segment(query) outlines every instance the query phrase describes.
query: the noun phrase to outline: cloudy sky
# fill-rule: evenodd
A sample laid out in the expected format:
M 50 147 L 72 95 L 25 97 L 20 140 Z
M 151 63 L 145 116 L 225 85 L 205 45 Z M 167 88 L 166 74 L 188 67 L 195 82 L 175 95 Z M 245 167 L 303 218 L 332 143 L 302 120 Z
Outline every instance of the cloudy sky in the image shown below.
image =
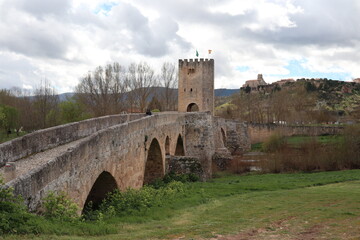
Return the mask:
M 360 76 L 360 0 L 188 0 L 115 0 L 111 1 L 91 0 L 0 0 L 0 88 L 10 88 L 14 86 L 31 89 L 39 85 L 45 78 L 59 93 L 73 91 L 80 78 L 97 66 L 117 61 L 126 66 L 132 62 L 147 61 L 156 71 L 163 62 L 168 61 L 176 63 L 178 59 L 194 58 L 197 49 L 201 57 L 208 58 L 208 48 L 213 51 L 210 57 L 215 59 L 216 70 L 215 88 L 239 88 L 246 80 L 255 79 L 258 73 L 263 73 L 266 82 L 287 78 L 312 77 L 324 77 L 349 81 Z

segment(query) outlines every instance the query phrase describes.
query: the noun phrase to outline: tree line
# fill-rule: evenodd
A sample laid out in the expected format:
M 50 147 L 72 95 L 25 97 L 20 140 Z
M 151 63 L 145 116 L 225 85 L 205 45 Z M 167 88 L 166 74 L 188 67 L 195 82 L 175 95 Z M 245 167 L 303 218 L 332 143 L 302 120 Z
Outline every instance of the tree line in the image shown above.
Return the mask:
M 20 130 L 29 131 L 55 126 L 61 124 L 112 114 L 139 112 L 144 112 L 148 109 L 159 111 L 171 111 L 177 109 L 177 98 L 176 91 L 178 78 L 177 71 L 175 64 L 167 62 L 163 63 L 158 75 L 150 65 L 145 62 L 133 63 L 126 67 L 115 62 L 104 66 L 99 66 L 82 77 L 74 90 L 74 95 L 66 100 L 61 102 L 57 93 L 48 81 L 41 82 L 40 86 L 32 91 L 15 87 L 10 89 L 4 89 L 0 90 L 0 127 L 5 134 L 15 133 L 19 134 Z
M 279 86 L 272 88 L 271 92 L 249 91 L 245 88 L 241 90 L 238 94 L 234 95 L 230 101 L 231 104 L 227 104 L 224 108 L 218 110 L 218 115 L 227 118 L 239 119 L 243 121 L 258 123 L 302 124 L 334 123 L 340 120 L 346 121 L 347 119 L 351 119 L 355 120 L 359 119 L 360 114 L 359 101 L 359 90 L 357 85 L 350 93 L 342 93 L 346 84 L 341 82 L 331 81 L 326 81 L 324 86 L 317 87 L 310 82 L 298 82 L 281 87 Z M 334 84 L 336 87 L 329 88 L 328 84 Z

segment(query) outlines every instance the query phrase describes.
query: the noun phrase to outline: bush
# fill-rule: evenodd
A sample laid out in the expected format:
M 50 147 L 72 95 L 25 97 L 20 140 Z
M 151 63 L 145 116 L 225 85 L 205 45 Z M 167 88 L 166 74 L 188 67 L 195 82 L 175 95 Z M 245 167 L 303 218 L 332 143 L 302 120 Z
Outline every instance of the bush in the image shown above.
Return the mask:
M 344 133 L 344 142 L 341 148 L 342 148 L 343 156 L 345 159 L 347 168 L 360 168 L 360 125 L 352 125 L 346 127 Z
M 262 150 L 265 152 L 274 152 L 278 151 L 286 145 L 286 142 L 284 137 L 277 133 L 272 135 L 262 144 Z
M 63 192 L 61 192 L 57 194 L 53 192 L 51 192 L 45 197 L 43 205 L 45 209 L 44 216 L 49 219 L 54 219 L 64 221 L 73 221 L 79 218 L 78 216 L 78 212 L 79 210 L 77 205 Z
M 13 194 L 13 189 L 5 187 L 4 182 L 0 175 L 0 234 L 17 233 L 23 234 L 26 233 L 38 233 L 38 225 L 31 221 L 36 217 L 31 214 L 27 212 L 26 207 L 23 203 L 22 198 Z
M 146 211 L 153 207 L 163 206 L 164 203 L 170 201 L 176 197 L 184 194 L 185 190 L 184 183 L 173 181 L 157 189 L 150 185 L 146 186 L 138 190 L 130 188 L 123 192 L 116 190 L 108 194 L 108 195 L 101 204 L 99 210 L 93 211 L 90 207 L 84 211 L 84 218 L 87 220 L 97 220 L 101 219 L 105 216 L 109 218 L 115 216 L 122 216 L 138 214 L 142 212 Z
M 297 144 L 297 146 L 292 148 L 286 145 L 281 146 L 279 138 L 270 138 L 266 146 L 269 149 L 276 149 L 276 151 L 267 151 L 272 153 L 267 156 L 268 159 L 262 162 L 262 169 L 266 172 L 284 172 L 303 171 L 307 172 L 316 171 L 329 171 L 349 169 L 356 169 L 360 168 L 360 125 L 353 125 L 345 128 L 344 135 L 344 140 L 339 142 L 334 142 L 320 143 L 314 138 L 310 141 Z

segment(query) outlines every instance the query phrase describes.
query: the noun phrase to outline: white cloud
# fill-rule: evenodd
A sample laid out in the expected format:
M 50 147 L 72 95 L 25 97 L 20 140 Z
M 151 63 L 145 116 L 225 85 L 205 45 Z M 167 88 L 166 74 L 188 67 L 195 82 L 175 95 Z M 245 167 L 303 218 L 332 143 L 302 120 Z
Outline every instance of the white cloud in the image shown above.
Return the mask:
M 90 0 L 56 0 L 52 1 L 0 0 L 0 88 L 21 87 L 35 87 L 44 78 L 48 79 L 60 92 L 71 91 L 83 75 L 97 66 L 116 61 L 126 66 L 132 62 L 147 61 L 155 68 L 159 67 L 163 61 L 177 62 L 178 58 L 194 58 L 196 48 L 202 57 L 208 57 L 207 50 L 212 48 L 216 67 L 216 87 L 239 88 L 245 80 L 256 78 L 257 73 L 263 73 L 267 81 L 271 82 L 291 73 L 288 67 L 290 62 L 304 60 L 303 69 L 310 72 L 337 73 L 353 77 L 360 77 L 359 49 L 360 45 L 360 26 L 357 21 L 360 4 L 355 0 L 244 0 L 240 1 L 232 0 L 175 0 L 171 1 L 161 0 L 144 1 L 136 0 L 114 1 Z M 239 72 L 239 66 L 244 68 Z

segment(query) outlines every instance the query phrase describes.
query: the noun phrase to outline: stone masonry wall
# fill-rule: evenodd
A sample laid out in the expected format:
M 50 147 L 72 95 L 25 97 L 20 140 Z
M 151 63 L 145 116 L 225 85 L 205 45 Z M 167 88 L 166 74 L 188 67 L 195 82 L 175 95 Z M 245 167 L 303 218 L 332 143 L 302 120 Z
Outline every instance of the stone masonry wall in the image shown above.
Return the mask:
M 214 130 L 214 123 L 212 115 L 207 113 L 199 114 L 201 113 L 187 113 L 185 119 L 185 134 L 186 156 L 194 156 L 198 157 L 204 171 L 203 178 L 204 180 L 212 177 L 212 173 L 211 168 L 212 161 L 212 157 L 215 153 Z
M 119 115 L 114 115 L 90 119 L 82 121 L 40 130 L 34 132 L 7 142 L 0 144 L 0 167 L 4 166 L 6 162 L 13 162 L 26 156 L 46 150 L 90 135 L 102 129 L 108 128 L 108 127 L 126 122 L 141 118 L 145 116 L 145 114 L 123 114 Z
M 179 60 L 179 75 L 178 98 L 178 112 L 187 112 L 187 108 L 189 104 L 194 103 L 199 107 L 199 111 L 202 112 L 210 111 L 212 114 L 214 111 L 214 59 L 188 59 L 190 60 L 184 59 L 186 60 Z
M 168 174 L 172 172 L 178 174 L 194 174 L 200 177 L 201 178 L 203 174 L 203 169 L 198 157 L 184 156 L 172 156 L 169 162 Z
M 249 134 L 251 140 L 251 144 L 256 143 L 263 142 L 270 137 L 273 133 L 279 133 L 285 136 L 293 136 L 298 135 L 309 136 L 332 135 L 343 134 L 344 128 L 339 126 L 339 127 L 314 126 L 285 126 L 273 124 L 248 124 Z
M 237 155 L 241 154 L 246 151 L 250 150 L 251 146 L 249 135 L 248 127 L 245 123 L 237 121 L 231 120 L 226 120 L 227 128 L 227 134 L 226 147 L 228 148 L 232 155 Z

